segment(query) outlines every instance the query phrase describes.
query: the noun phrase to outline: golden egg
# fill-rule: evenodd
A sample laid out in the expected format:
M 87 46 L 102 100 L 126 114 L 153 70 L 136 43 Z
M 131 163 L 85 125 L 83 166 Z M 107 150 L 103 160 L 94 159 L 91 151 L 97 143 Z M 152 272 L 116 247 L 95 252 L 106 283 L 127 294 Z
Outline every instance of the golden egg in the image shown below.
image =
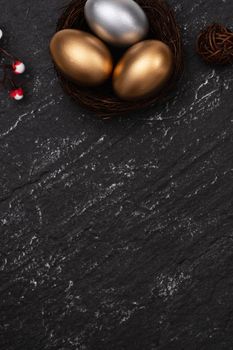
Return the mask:
M 66 29 L 56 33 L 53 37 L 50 43 L 50 51 L 54 62 L 60 71 L 68 78 L 81 85 L 88 86 L 94 86 L 103 83 L 111 74 L 113 66 L 111 54 L 105 44 L 91 34 L 77 30 L 71 29 Z
M 174 66 L 173 54 L 170 48 L 163 42 L 155 40 L 147 40 L 136 44 L 127 50 L 125 54 L 115 68 L 113 76 L 113 87 L 118 96 L 124 100 L 135 100 L 147 97 L 148 96 L 159 91 L 166 83 L 170 77 L 172 72 L 173 72 Z

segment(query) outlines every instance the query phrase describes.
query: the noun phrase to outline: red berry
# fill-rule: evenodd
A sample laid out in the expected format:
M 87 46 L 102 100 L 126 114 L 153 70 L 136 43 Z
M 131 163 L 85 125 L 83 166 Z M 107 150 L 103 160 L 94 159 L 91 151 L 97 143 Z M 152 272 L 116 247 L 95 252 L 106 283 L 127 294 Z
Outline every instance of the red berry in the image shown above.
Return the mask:
M 19 100 L 23 99 L 24 95 L 24 92 L 22 88 L 17 88 L 19 89 L 14 89 L 9 92 L 9 96 L 13 99 L 19 101 Z
M 24 73 L 26 68 L 25 67 L 24 63 L 20 61 L 15 61 L 12 65 L 13 70 L 15 74 L 22 74 Z

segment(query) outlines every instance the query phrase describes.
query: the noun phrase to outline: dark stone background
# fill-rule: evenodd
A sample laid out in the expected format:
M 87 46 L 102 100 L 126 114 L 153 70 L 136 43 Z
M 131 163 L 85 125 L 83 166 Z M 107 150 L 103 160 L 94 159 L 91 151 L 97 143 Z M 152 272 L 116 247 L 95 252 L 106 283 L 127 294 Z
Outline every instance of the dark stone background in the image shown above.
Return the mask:
M 55 29 L 55 23 L 65 2 L 61 0 L 0 0 L 0 26 L 5 26 L 8 37 L 4 46 L 23 59 L 27 65 L 24 85 L 28 96 L 21 104 L 10 101 L 4 91 L 0 93 L 0 224 L 0 350 L 172 350 L 216 350 L 233 350 L 233 184 L 233 72 L 232 67 L 215 69 L 204 64 L 196 55 L 194 49 L 195 38 L 201 27 L 214 20 L 232 25 L 233 0 L 182 0 L 171 0 L 182 28 L 185 46 L 186 66 L 184 77 L 171 102 L 164 106 L 145 113 L 107 122 L 96 119 L 88 112 L 75 105 L 61 90 L 53 70 L 48 51 L 48 42 Z

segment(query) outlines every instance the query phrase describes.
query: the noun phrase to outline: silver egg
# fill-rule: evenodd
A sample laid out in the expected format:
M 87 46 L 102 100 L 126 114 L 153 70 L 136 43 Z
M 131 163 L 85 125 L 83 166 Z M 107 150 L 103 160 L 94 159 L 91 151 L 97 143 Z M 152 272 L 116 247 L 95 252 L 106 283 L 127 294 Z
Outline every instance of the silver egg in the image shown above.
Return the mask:
M 116 46 L 129 46 L 143 39 L 146 35 L 148 31 L 149 25 L 146 15 L 140 6 L 134 0 L 87 0 L 85 7 L 85 17 L 90 27 L 100 38 L 109 43 Z

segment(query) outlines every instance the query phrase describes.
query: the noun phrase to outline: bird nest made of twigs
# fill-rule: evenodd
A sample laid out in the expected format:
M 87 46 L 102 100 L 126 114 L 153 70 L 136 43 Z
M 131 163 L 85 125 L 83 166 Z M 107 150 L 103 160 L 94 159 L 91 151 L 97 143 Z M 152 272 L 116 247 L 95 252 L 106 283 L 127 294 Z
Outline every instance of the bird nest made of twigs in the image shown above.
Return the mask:
M 163 0 L 135 0 L 142 8 L 146 14 L 149 21 L 150 30 L 147 38 L 159 40 L 167 44 L 173 52 L 174 58 L 174 69 L 171 77 L 167 83 L 160 92 L 145 99 L 131 102 L 123 101 L 115 95 L 111 86 L 111 81 L 106 82 L 103 86 L 96 88 L 87 88 L 81 87 L 69 80 L 58 71 L 58 77 L 65 92 L 81 105 L 93 111 L 98 115 L 107 118 L 114 116 L 120 116 L 129 112 L 152 106 L 159 102 L 163 102 L 167 98 L 169 93 L 178 81 L 181 75 L 183 67 L 183 56 L 182 41 L 179 27 L 176 21 L 173 9 Z M 84 15 L 84 7 L 87 0 L 72 0 L 58 21 L 57 27 L 57 31 L 70 28 L 90 31 L 86 22 Z M 117 50 L 113 50 L 115 55 L 119 57 Z
M 233 63 L 233 32 L 228 28 L 221 24 L 213 23 L 201 31 L 198 37 L 197 42 L 197 51 L 200 56 L 209 64 L 222 65 Z

